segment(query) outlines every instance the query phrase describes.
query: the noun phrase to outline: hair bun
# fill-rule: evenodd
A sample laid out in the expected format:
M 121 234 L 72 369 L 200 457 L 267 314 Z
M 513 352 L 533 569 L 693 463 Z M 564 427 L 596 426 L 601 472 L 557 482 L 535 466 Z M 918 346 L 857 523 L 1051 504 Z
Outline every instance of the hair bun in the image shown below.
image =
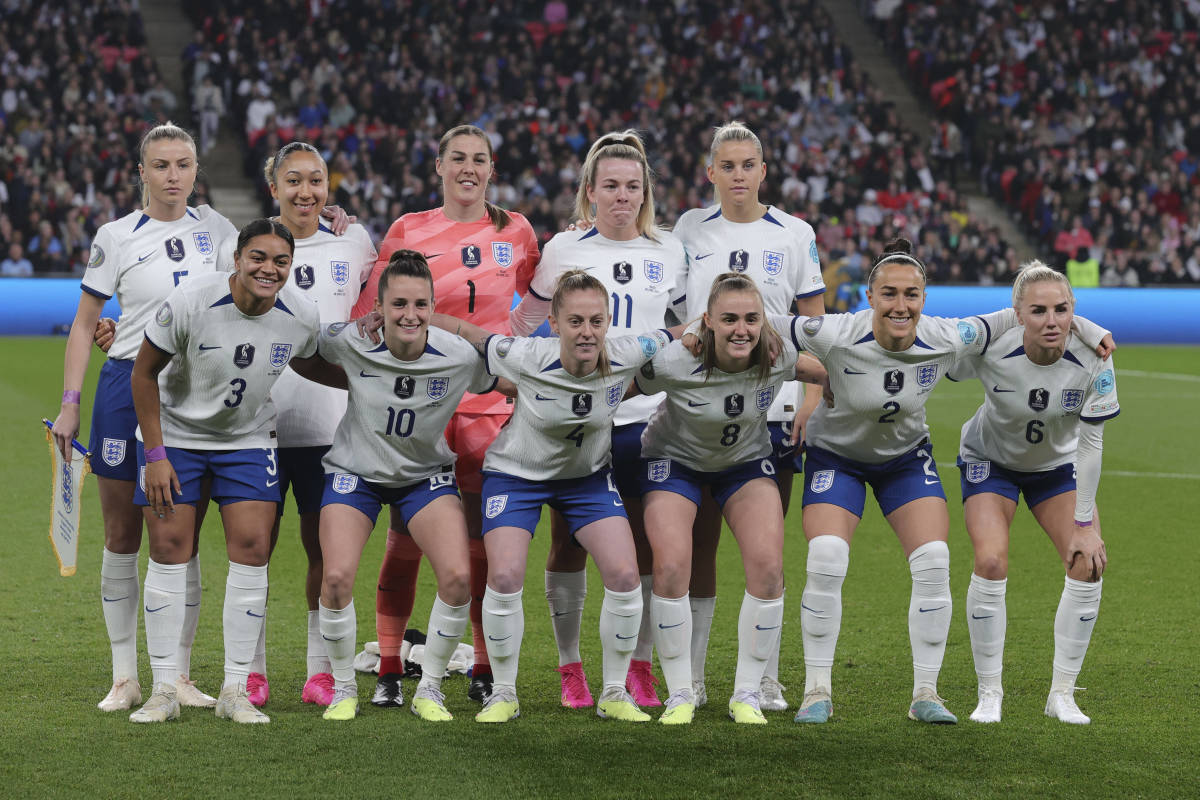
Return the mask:
M 901 237 L 897 237 L 886 244 L 883 249 L 883 254 L 899 253 L 909 255 L 913 255 L 913 245 L 907 238 Z

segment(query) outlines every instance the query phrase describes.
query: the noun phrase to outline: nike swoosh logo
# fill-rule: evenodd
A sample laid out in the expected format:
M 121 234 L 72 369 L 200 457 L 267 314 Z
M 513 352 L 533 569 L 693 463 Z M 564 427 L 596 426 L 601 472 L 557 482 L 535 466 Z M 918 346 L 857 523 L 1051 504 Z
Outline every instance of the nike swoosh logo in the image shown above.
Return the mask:
M 697 255 L 694 260 L 701 260 L 710 256 L 714 253 L 711 252 L 703 255 Z
M 975 615 L 972 611 L 971 617 L 972 619 L 979 620 L 986 619 L 995 617 L 993 615 L 987 615 L 981 616 Z
M 1082 617 L 1084 616 L 1079 617 L 1080 621 L 1087 622 L 1096 619 L 1096 615 L 1093 615 L 1089 617 Z
M 504 641 L 512 637 L 512 635 L 508 635 L 501 637 L 496 637 L 488 634 L 488 640 L 496 642 Z
M 1016 391 L 1011 389 L 1001 389 L 998 385 L 994 385 L 992 391 L 995 393 L 1010 393 Z
M 165 603 L 163 606 L 156 608 L 145 607 L 145 611 L 148 613 L 155 613 L 164 609 L 170 605 Z
M 664 630 L 673 628 L 678 627 L 684 624 L 682 620 L 681 622 L 670 625 L 665 625 L 659 622 L 658 628 Z
M 322 634 L 323 640 L 332 642 L 336 641 L 340 641 L 345 637 L 336 637 L 332 638 Z
M 943 609 L 947 607 L 946 605 L 930 608 L 919 607 L 919 613 L 927 613 Z
M 443 253 L 435 253 L 433 254 L 426 254 L 425 257 L 427 259 L 431 259 L 439 257 L 439 256 L 445 254 Z
M 198 346 L 200 351 L 206 351 L 210 350 L 221 349 L 221 346 L 210 346 L 202 344 Z
M 257 618 L 265 618 L 265 612 L 261 615 L 253 613 L 251 610 L 247 609 L 245 613 L 249 616 Z
M 199 602 L 193 603 L 186 603 L 185 601 L 185 607 L 190 608 L 194 607 L 198 607 L 200 604 Z
M 550 401 L 555 398 L 550 397 L 546 397 L 539 394 L 541 393 L 535 393 L 535 399 L 541 401 Z
M 443 638 L 450 639 L 454 639 L 459 638 L 445 633 L 438 629 L 436 630 L 437 635 Z
M 766 626 L 766 627 L 756 624 L 755 629 L 759 631 L 764 631 L 776 629 L 782 626 L 777 625 L 775 626 Z
M 850 368 L 846 367 L 843 372 L 848 375 L 861 375 L 868 374 L 864 371 L 851 370 Z
M 802 603 L 802 609 L 805 609 L 815 614 L 820 614 L 825 613 L 821 610 L 813 609 Z
M 925 485 L 937 485 L 940 481 L 936 480 L 925 479 L 924 481 Z
M 711 404 L 710 402 L 697 402 L 688 400 L 688 407 L 698 407 L 705 406 Z
M 276 486 L 279 482 L 280 481 L 277 480 L 273 481 L 267 481 L 265 485 L 269 488 Z
M 117 602 L 123 600 L 128 599 L 128 595 L 122 597 L 116 598 L 109 598 L 106 596 L 102 596 L 103 602 Z
M 379 375 L 366 373 L 365 370 L 360 370 L 360 377 L 365 378 L 369 378 L 382 377 Z
M 562 612 L 552 612 L 552 617 L 555 618 L 571 613 L 572 612 L 566 611 Z
M 637 637 L 636 633 L 632 635 L 628 636 L 623 636 L 619 633 L 615 635 L 618 640 L 628 640 L 633 639 Z
M 153 256 L 154 252 L 155 251 L 151 251 L 151 252 L 145 255 L 138 258 L 136 263 L 141 263 Z

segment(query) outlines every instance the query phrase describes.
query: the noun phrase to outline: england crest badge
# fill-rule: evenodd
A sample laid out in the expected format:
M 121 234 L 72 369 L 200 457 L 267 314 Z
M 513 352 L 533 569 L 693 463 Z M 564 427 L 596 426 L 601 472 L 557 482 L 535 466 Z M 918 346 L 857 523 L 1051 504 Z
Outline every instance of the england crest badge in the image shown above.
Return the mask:
M 348 261 L 330 261 L 331 273 L 334 283 L 339 286 L 343 286 L 347 284 L 350 274 L 350 266 Z
M 270 353 L 270 365 L 274 368 L 282 368 L 288 364 L 293 345 L 289 343 L 272 343 Z
M 1062 391 L 1061 400 L 1061 405 L 1064 410 L 1070 412 L 1076 411 L 1081 407 L 1084 394 L 1083 390 L 1075 389 L 1066 389 Z
M 125 460 L 126 452 L 126 441 L 121 439 L 116 439 L 104 437 L 102 447 L 102 457 L 105 464 L 114 467 L 120 465 Z
M 493 519 L 497 517 L 506 509 L 508 495 L 506 494 L 492 496 L 487 498 L 484 511 L 486 518 Z
M 213 253 L 214 249 L 212 238 L 209 232 L 205 231 L 201 232 L 194 232 L 192 236 L 198 252 L 203 255 L 209 255 Z
M 428 380 L 427 391 L 428 397 L 433 400 L 439 400 L 445 397 L 448 391 L 449 385 L 449 377 L 430 377 Z
M 823 493 L 833 486 L 835 470 L 820 470 L 813 473 L 810 485 L 810 488 L 813 493 Z
M 973 484 L 979 484 L 986 480 L 990 474 L 990 461 L 982 462 L 965 462 L 965 474 L 967 481 Z
M 506 268 L 511 266 L 513 262 L 513 245 L 509 242 L 492 242 L 491 247 L 494 261 L 502 268 Z
M 662 483 L 666 481 L 670 476 L 670 460 L 659 460 L 649 461 L 647 465 L 647 476 L 650 481 Z

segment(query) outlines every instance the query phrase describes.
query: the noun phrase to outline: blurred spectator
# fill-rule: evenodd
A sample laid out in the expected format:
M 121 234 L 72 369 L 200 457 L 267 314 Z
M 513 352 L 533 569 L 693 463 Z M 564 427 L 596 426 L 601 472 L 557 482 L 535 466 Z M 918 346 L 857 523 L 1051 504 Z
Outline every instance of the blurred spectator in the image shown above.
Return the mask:
M 1107 287 L 1120 287 L 1135 288 L 1141 285 L 1137 271 L 1132 267 L 1129 250 L 1115 250 L 1106 254 L 1106 265 L 1101 280 L 1101 285 Z
M 25 258 L 21 244 L 14 242 L 8 246 L 8 256 L 0 264 L 0 277 L 32 277 L 34 273 L 33 265 L 29 259 Z
M 212 74 L 205 74 L 194 95 L 194 113 L 200 124 L 200 143 L 201 155 L 206 155 L 214 146 L 225 109 L 224 101 L 221 90 L 215 85 Z

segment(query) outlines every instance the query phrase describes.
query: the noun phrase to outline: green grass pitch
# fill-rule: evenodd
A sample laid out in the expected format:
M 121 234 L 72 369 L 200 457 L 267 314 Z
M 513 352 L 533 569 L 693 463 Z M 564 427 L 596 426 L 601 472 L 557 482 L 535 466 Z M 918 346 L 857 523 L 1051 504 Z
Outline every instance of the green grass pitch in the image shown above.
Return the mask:
M 953 727 L 922 726 L 906 719 L 912 672 L 906 622 L 910 580 L 898 543 L 871 503 L 853 544 L 834 679 L 835 716 L 828 726 L 794 726 L 790 713 L 770 714 L 768 727 L 737 727 L 724 715 L 736 654 L 735 627 L 743 579 L 731 537 L 722 540 L 719 599 L 708 665 L 709 704 L 686 729 L 622 725 L 558 707 L 557 663 L 541 584 L 547 537 L 539 531 L 530 559 L 520 686 L 523 716 L 511 725 L 476 726 L 463 677 L 448 678 L 445 687 L 454 722 L 431 727 L 404 711 L 381 712 L 366 703 L 353 724 L 324 723 L 318 710 L 298 701 L 304 674 L 303 556 L 291 507 L 272 566 L 268 643 L 271 725 L 239 727 L 198 709 L 185 709 L 179 723 L 141 727 L 94 707 L 110 684 L 110 661 L 97 595 L 102 532 L 94 479 L 86 483 L 78 575 L 61 579 L 47 536 L 49 467 L 40 416 L 53 416 L 61 386 L 63 339 L 0 339 L 1 508 L 7 521 L 0 537 L 0 795 L 83 797 L 509 797 L 542 796 L 619 797 L 1196 797 L 1200 783 L 1200 684 L 1195 671 L 1200 652 L 1196 535 L 1200 516 L 1200 348 L 1122 347 L 1117 357 L 1122 416 L 1108 424 L 1100 502 L 1110 560 L 1101 611 L 1077 696 L 1093 725 L 1079 729 L 1049 720 L 1041 714 L 1050 677 L 1053 619 L 1063 575 L 1051 545 L 1022 506 L 1014 528 L 1009 586 L 1004 721 L 988 727 L 964 721 L 974 706 L 975 682 L 962 606 L 971 568 L 970 547 L 963 528 L 954 456 L 960 425 L 981 400 L 977 383 L 941 385 L 928 404 L 933 440 L 950 500 L 954 619 L 940 684 L 941 693 L 963 722 Z M 192 672 L 200 687 L 215 694 L 222 678 L 221 610 L 226 562 L 217 513 L 210 513 L 202 541 L 204 600 Z M 806 552 L 796 507 L 789 513 L 785 563 L 790 589 L 780 675 L 793 709 L 803 690 L 803 670 L 798 611 Z M 374 586 L 383 543 L 379 530 L 368 546 L 356 589 L 360 642 L 373 638 Z M 601 584 L 593 569 L 584 627 L 584 661 L 595 688 L 600 672 L 596 625 Z M 424 566 L 413 625 L 423 628 L 433 594 L 431 569 Z M 144 636 L 139 632 L 141 678 L 150 686 Z M 100 358 L 94 358 L 84 395 L 89 408 Z M 362 676 L 359 695 L 369 696 L 374 679 Z

